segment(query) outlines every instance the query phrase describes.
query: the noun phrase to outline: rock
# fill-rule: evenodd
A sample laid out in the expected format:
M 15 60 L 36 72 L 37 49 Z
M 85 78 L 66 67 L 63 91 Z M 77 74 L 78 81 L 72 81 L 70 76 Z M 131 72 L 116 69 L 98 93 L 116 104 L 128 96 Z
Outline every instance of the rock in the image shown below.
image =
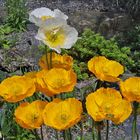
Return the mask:
M 5 6 L 4 5 L 4 1 L 2 0 L 0 0 L 0 25 L 4 22 L 6 15 L 7 15 Z
M 17 33 L 12 33 L 9 37 L 9 39 L 11 35 L 12 37 L 16 36 L 17 37 L 17 41 L 14 47 L 10 48 L 9 50 L 1 49 L 0 52 L 0 68 L 7 72 L 13 72 L 18 70 L 22 67 L 24 67 L 32 69 L 32 68 L 37 66 L 37 64 L 38 60 L 42 53 L 42 52 L 38 47 L 40 44 L 34 37 L 36 33 L 35 31 L 25 31 L 27 32 Z
M 131 19 L 128 15 L 122 14 L 114 14 L 114 16 L 112 17 L 107 17 L 103 20 L 102 21 L 99 25 L 98 31 L 103 35 L 107 37 L 108 38 L 113 37 L 115 35 L 128 30 L 132 24 L 133 22 L 132 17 Z

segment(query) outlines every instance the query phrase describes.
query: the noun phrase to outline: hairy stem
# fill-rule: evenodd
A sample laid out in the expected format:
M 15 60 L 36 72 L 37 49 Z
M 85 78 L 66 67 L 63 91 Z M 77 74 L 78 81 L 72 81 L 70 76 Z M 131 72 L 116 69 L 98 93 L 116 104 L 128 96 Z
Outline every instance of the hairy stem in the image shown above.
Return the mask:
M 106 140 L 108 140 L 109 130 L 109 121 L 107 119 L 107 123 L 106 132 Z
M 92 122 L 92 139 L 95 140 L 95 123 L 93 119 Z
M 134 109 L 134 116 L 132 126 L 132 140 L 139 140 L 139 135 L 137 131 L 137 111 L 139 104 L 140 103 L 135 102 L 133 103 Z

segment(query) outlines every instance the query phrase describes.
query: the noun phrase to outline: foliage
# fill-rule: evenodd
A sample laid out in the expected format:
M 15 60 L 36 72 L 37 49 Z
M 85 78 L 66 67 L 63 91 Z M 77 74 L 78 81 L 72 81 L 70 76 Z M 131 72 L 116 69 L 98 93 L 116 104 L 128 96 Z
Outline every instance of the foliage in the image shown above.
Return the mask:
M 78 62 L 80 61 L 76 60 L 74 62 L 73 68 L 75 71 L 77 75 L 78 80 L 83 80 L 88 78 L 89 76 L 87 72 L 88 71 L 87 66 L 87 64 L 83 62 Z
M 5 139 L 9 140 L 7 139 L 12 140 L 35 140 L 35 138 L 34 134 L 30 131 L 22 128 L 18 125 L 16 123 L 13 119 L 13 113 L 15 108 L 17 107 L 18 103 L 17 104 L 5 103 L 3 107 L 3 109 L 0 115 L 0 125 L 2 129 L 2 134 L 5 138 Z
M 115 39 L 113 38 L 109 39 L 111 40 L 106 40 L 104 37 L 99 34 L 97 34 L 89 29 L 86 29 L 75 45 L 70 49 L 72 50 L 64 50 L 64 53 L 67 53 L 76 59 L 78 61 L 75 61 L 74 68 L 78 75 L 78 79 L 81 80 L 86 78 L 84 77 L 88 77 L 87 72 L 87 66 L 86 64 L 88 60 L 94 56 L 100 56 L 98 55 L 106 56 L 107 58 L 115 60 L 127 67 L 130 67 L 134 65 L 134 62 L 130 56 L 131 56 L 130 48 L 128 47 L 119 47 Z
M 140 25 L 136 25 L 134 28 L 129 31 L 128 31 L 124 33 L 123 32 L 123 36 L 117 38 L 118 41 L 120 46 L 122 47 L 126 46 L 130 48 L 131 52 L 131 58 L 133 59 L 134 63 L 131 67 L 128 68 L 132 71 L 132 72 L 138 74 L 136 75 L 140 75 L 139 72 L 140 74 L 140 59 L 139 61 L 140 55 L 140 50 L 139 52 L 140 48 Z
M 1 25 L 0 28 L 0 48 L 8 49 L 13 46 L 15 45 L 16 41 L 15 39 L 10 39 L 9 40 L 8 35 L 14 31 L 14 29 L 12 28 L 7 24 L 3 25 Z
M 21 30 L 25 30 L 27 21 L 27 11 L 25 3 L 26 3 L 26 0 L 6 0 L 7 13 L 8 13 L 7 19 L 7 23 L 13 28 Z

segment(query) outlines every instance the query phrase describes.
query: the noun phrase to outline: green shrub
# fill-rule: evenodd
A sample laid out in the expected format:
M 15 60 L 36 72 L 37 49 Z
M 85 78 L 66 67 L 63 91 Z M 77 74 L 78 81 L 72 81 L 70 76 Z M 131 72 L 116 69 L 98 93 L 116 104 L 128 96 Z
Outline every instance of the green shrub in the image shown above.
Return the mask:
M 75 60 L 74 68 L 78 75 L 78 79 L 81 80 L 82 80 L 88 77 L 88 73 L 87 64 L 88 60 L 95 56 L 103 55 L 110 59 L 115 60 L 127 67 L 132 67 L 134 64 L 134 62 L 130 56 L 131 56 L 131 52 L 129 47 L 119 47 L 115 39 L 113 38 L 109 39 L 111 40 L 106 40 L 104 37 L 99 34 L 97 34 L 89 29 L 86 29 L 78 40 L 76 44 L 71 48 L 71 50 L 63 51 L 65 52 L 72 56 L 76 61 Z
M 15 28 L 21 30 L 25 30 L 27 21 L 27 9 L 25 3 L 26 5 L 26 0 L 6 0 L 7 13 L 8 13 L 7 19 L 7 23 L 13 28 Z

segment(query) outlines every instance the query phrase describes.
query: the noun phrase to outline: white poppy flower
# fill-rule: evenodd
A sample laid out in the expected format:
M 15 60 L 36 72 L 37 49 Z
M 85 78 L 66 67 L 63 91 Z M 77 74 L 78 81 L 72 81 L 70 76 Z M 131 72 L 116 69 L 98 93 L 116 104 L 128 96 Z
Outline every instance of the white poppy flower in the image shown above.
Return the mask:
M 78 37 L 78 33 L 75 28 L 69 26 L 64 19 L 57 18 L 54 18 L 50 19 L 43 23 L 41 27 L 39 28 L 38 33 L 36 37 L 36 39 L 37 39 L 41 41 L 49 47 L 54 50 L 58 53 L 61 53 L 61 48 L 70 49 L 75 42 L 77 41 Z
M 54 17 L 59 18 L 66 20 L 68 19 L 68 16 L 67 16 L 58 9 L 56 9 L 53 11 L 48 8 L 42 7 L 40 8 L 38 8 L 33 11 L 29 14 L 29 20 L 34 23 L 38 26 L 41 26 L 42 22 L 43 21 L 44 21 L 51 18 L 56 18 Z

